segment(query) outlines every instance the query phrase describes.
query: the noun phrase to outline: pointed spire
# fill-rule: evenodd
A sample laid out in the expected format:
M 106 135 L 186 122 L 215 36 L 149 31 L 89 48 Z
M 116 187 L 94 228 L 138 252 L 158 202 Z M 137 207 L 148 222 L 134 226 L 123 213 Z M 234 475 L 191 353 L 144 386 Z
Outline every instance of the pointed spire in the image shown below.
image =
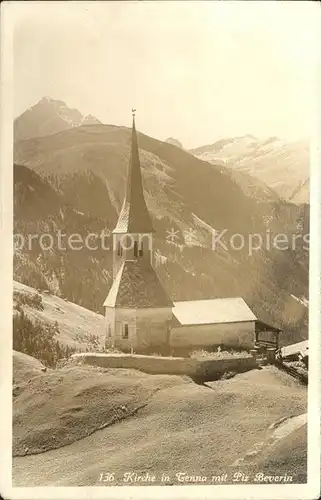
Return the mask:
M 149 213 L 145 202 L 142 179 L 140 163 L 137 137 L 135 121 L 135 109 L 132 109 L 133 119 L 132 126 L 131 149 L 128 171 L 127 184 L 125 198 L 123 204 L 114 233 L 150 233 L 154 231 Z
M 128 201 L 131 201 L 133 196 L 137 196 L 144 197 L 143 190 L 141 171 L 139 156 L 137 136 L 135 124 L 135 115 L 133 114 L 132 130 L 131 145 L 131 151 L 127 181 L 127 186 L 126 197 Z

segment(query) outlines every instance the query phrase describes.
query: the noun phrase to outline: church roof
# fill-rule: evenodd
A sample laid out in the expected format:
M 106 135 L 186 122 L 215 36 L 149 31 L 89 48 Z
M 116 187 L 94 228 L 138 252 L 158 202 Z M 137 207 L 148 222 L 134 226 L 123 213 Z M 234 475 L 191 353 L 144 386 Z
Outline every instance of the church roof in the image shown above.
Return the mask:
M 208 324 L 227 323 L 251 321 L 255 321 L 257 318 L 243 299 L 239 297 L 235 298 L 223 298 L 203 300 L 185 301 L 174 302 L 173 314 L 177 324 L 181 325 L 195 325 Z
M 111 307 L 132 308 L 145 308 L 172 307 L 173 304 L 159 280 L 158 276 L 152 266 L 142 260 L 135 261 L 124 261 L 116 277 L 103 306 Z
M 129 162 L 127 182 L 125 197 L 119 217 L 115 228 L 112 232 L 117 233 L 149 233 L 154 232 L 154 230 L 148 209 L 145 201 L 143 187 L 141 171 L 138 148 L 137 137 L 135 125 L 135 119 L 133 118 L 131 145 L 131 153 Z

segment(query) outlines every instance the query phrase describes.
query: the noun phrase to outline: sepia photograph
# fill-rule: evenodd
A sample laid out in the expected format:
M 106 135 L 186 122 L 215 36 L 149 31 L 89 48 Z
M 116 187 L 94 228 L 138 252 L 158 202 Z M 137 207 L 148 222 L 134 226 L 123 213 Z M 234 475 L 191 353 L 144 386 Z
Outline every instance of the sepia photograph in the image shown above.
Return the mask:
M 316 2 L 211 1 L 25 2 L 3 2 L 1 14 L 1 230 L 3 234 L 3 328 L 1 370 L 8 414 L 2 422 L 1 462 L 9 471 L 0 476 L 2 498 L 187 498 L 318 498 L 320 483 L 320 247 L 320 165 L 318 159 L 317 131 L 320 5 Z

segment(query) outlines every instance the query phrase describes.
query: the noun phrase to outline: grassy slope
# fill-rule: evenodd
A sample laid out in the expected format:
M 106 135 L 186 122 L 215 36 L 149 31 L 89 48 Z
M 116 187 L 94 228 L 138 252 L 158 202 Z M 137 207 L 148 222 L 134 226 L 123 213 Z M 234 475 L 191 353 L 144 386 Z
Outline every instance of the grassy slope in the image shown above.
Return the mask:
M 68 367 L 33 378 L 14 399 L 14 454 L 24 453 L 25 447 L 31 453 L 42 448 L 50 449 L 72 441 L 70 445 L 35 455 L 14 457 L 14 486 L 25 485 L 99 485 L 99 475 L 103 472 L 115 472 L 115 484 L 122 484 L 123 472 L 132 471 L 139 473 L 148 471 L 159 476 L 166 471 L 172 476 L 178 471 L 209 475 L 240 470 L 231 465 L 269 435 L 268 427 L 279 419 L 306 412 L 306 389 L 288 376 L 270 367 L 260 371 L 255 370 L 228 380 L 210 383 L 206 386 L 197 385 L 186 378 L 171 376 L 153 376 L 127 370 L 98 370 L 91 367 Z M 279 474 L 278 465 L 287 456 L 286 472 L 295 476 L 295 480 L 304 480 L 306 435 L 302 432 L 297 435 L 296 449 L 301 449 L 302 460 L 297 452 L 292 460 L 291 436 L 285 438 L 270 452 L 258 459 L 259 465 L 255 464 L 251 468 Z
M 27 447 L 29 454 L 40 452 L 60 447 L 73 442 L 86 436 L 99 429 L 121 421 L 132 415 L 146 404 L 156 391 L 184 382 L 184 378 L 172 376 L 160 376 L 150 377 L 143 373 L 132 370 L 104 370 L 91 367 L 66 367 L 59 370 L 54 370 L 44 376 L 35 377 L 25 385 L 21 385 L 14 398 L 14 428 L 13 451 L 14 455 L 24 455 Z
M 33 377 L 41 374 L 45 368 L 43 364 L 40 361 L 33 357 L 18 351 L 13 351 L 13 384 L 19 384 L 24 383 Z
M 42 302 L 44 306 L 44 310 L 38 310 L 27 305 L 22 306 L 25 313 L 30 319 L 37 319 L 44 323 L 53 325 L 57 320 L 60 332 L 56 338 L 63 344 L 81 349 L 85 349 L 89 344 L 89 339 L 90 335 L 98 336 L 103 345 L 105 337 L 105 325 L 103 316 L 71 302 L 65 300 L 57 296 L 36 291 L 35 289 L 18 282 L 14 282 L 14 290 L 27 295 L 37 293 L 42 296 Z

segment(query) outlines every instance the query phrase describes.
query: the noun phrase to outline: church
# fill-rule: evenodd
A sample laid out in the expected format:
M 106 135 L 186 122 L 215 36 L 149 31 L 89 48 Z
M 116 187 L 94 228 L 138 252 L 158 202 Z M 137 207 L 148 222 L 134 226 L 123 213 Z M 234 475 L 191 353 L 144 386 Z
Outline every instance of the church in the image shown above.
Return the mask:
M 153 235 L 155 230 L 145 201 L 135 121 L 133 114 L 131 141 L 131 148 L 125 197 L 113 234 L 113 282 L 104 304 L 106 325 L 106 344 L 126 352 L 144 353 L 148 354 L 157 353 L 165 355 L 190 349 L 211 348 L 221 345 L 246 349 L 251 349 L 258 340 L 260 332 L 268 332 L 268 341 L 277 346 L 280 330 L 260 322 L 242 298 L 215 299 L 173 302 L 162 285 L 153 266 Z

